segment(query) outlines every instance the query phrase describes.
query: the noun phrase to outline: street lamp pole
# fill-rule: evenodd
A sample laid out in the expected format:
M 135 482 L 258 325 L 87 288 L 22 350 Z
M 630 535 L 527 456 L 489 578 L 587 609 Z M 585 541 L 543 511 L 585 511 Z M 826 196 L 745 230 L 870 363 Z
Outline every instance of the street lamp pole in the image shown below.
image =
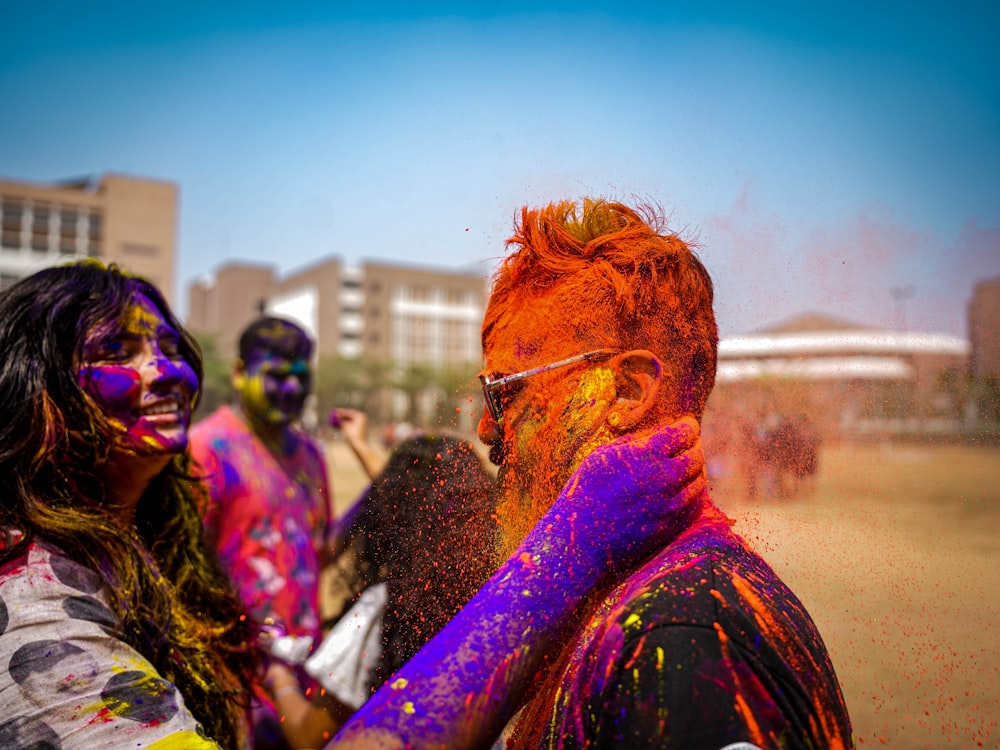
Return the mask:
M 905 312 L 906 301 L 914 296 L 915 292 L 913 285 L 909 284 L 901 286 L 894 286 L 890 288 L 890 294 L 893 298 L 896 308 L 896 328 L 904 332 L 907 330 L 907 324 Z

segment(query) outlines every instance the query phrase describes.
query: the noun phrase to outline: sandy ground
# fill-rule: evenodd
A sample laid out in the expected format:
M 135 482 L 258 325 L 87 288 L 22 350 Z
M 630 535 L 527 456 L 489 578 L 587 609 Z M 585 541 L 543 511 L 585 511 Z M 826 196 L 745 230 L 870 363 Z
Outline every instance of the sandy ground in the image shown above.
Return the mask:
M 826 451 L 819 485 L 811 495 L 786 502 L 748 505 L 739 501 L 726 505 L 742 533 L 782 575 L 808 607 L 825 638 L 844 688 L 859 746 L 885 745 L 892 748 L 1000 747 L 1000 630 L 996 625 L 1000 601 L 1000 450 L 867 447 Z
M 869 445 L 823 448 L 820 476 L 811 491 L 781 502 L 746 502 L 736 474 L 717 480 L 713 496 L 735 520 L 737 530 L 769 561 L 808 607 L 826 641 L 845 692 L 859 747 L 883 746 L 905 750 L 921 748 L 1000 748 L 1000 565 L 1000 449 L 903 447 Z M 346 508 L 365 484 L 347 448 L 334 442 L 329 453 L 339 508 Z

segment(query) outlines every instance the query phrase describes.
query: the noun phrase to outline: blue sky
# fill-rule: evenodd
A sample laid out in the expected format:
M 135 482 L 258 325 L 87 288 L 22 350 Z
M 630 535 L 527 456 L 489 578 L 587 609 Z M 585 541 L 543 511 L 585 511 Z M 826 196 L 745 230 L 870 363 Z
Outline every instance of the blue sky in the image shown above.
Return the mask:
M 101 4 L 57 1 L 43 5 L 5 3 L 0 10 L 0 174 L 18 179 L 49 180 L 113 171 L 171 179 L 180 185 L 179 274 L 182 315 L 189 282 L 234 259 L 272 263 L 285 273 L 332 254 L 353 262 L 368 258 L 488 271 L 497 263 L 519 206 L 587 195 L 656 200 L 670 213 L 672 227 L 694 241 L 716 280 L 718 314 L 723 336 L 750 331 L 808 310 L 890 328 L 901 322 L 891 289 L 912 286 L 904 311 L 907 327 L 965 334 L 965 308 L 976 280 L 1000 275 L 1000 57 L 995 49 L 1000 10 L 988 3 L 839 3 L 825 10 L 789 3 L 714 3 L 710 12 L 678 4 L 504 3 L 502 11 L 483 12 L 471 4 L 378 4 L 341 10 L 336 3 Z

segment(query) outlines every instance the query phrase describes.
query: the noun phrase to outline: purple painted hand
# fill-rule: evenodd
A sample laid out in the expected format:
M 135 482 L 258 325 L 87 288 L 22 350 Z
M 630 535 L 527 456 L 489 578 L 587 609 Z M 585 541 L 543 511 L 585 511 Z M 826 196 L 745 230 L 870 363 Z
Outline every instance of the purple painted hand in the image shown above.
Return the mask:
M 694 502 L 706 489 L 705 464 L 698 424 L 692 417 L 686 417 L 671 425 L 641 434 L 629 434 L 598 448 L 586 457 L 571 477 L 548 513 L 529 535 L 522 547 L 524 551 L 557 551 L 564 560 L 561 566 L 564 573 L 573 571 L 594 583 L 594 576 L 635 562 L 670 539 L 696 510 Z

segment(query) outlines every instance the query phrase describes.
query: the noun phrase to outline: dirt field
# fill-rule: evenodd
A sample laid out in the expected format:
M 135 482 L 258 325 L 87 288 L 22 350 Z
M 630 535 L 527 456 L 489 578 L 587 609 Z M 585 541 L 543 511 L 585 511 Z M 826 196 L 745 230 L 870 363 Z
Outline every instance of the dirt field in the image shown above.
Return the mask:
M 720 478 L 714 492 L 717 502 L 734 517 L 738 529 L 779 572 L 809 608 L 830 649 L 851 712 L 859 748 L 884 746 L 899 749 L 1000 747 L 1000 477 L 1000 448 L 865 445 L 824 447 L 818 481 L 810 493 L 781 502 L 745 503 L 738 479 Z M 333 478 L 341 507 L 345 507 L 365 484 L 352 458 L 342 444 L 333 444 L 330 453 Z

